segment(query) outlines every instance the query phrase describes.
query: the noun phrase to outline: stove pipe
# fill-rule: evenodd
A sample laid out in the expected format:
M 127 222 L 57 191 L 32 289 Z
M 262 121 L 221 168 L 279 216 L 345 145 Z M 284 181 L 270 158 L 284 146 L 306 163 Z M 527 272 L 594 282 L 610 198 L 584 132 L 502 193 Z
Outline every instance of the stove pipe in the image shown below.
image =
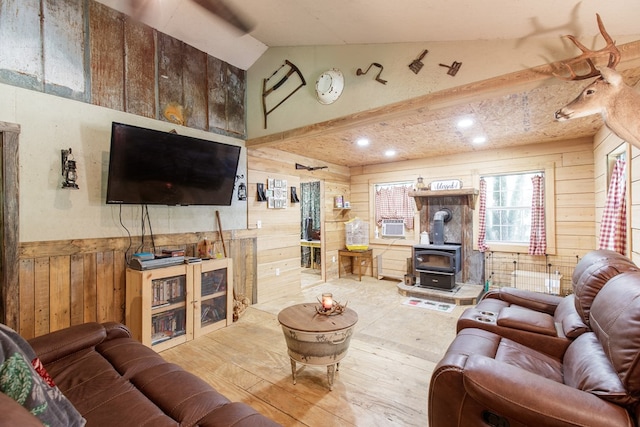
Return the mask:
M 444 245 L 444 222 L 450 220 L 451 212 L 447 210 L 441 210 L 436 212 L 434 216 L 434 235 L 433 240 L 435 245 Z

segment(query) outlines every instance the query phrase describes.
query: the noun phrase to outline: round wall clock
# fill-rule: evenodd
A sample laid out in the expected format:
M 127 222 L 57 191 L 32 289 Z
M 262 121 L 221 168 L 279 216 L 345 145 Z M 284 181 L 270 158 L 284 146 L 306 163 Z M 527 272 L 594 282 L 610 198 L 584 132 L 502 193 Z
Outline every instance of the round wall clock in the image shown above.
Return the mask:
M 340 70 L 336 69 L 331 69 L 322 73 L 317 79 L 315 88 L 318 101 L 322 104 L 330 104 L 336 101 L 340 96 L 344 87 L 344 77 Z

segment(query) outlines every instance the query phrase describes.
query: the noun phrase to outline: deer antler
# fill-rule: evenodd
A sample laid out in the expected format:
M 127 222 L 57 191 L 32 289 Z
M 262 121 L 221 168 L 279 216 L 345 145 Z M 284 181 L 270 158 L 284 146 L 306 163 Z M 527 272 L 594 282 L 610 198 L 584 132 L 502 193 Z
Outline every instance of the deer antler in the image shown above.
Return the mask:
M 592 59 L 605 54 L 609 54 L 609 59 L 607 67 L 614 69 L 619 62 L 621 55 L 619 49 L 615 46 L 615 42 L 607 32 L 603 24 L 599 14 L 596 13 L 598 25 L 600 32 L 607 43 L 605 47 L 599 50 L 594 51 L 587 48 L 572 35 L 565 36 L 570 39 L 583 53 L 579 56 L 573 59 L 560 63 L 570 72 L 570 78 L 553 73 L 557 77 L 564 80 L 581 80 L 601 75 L 595 66 Z M 589 65 L 590 72 L 584 75 L 578 75 L 574 70 L 574 66 L 584 61 Z

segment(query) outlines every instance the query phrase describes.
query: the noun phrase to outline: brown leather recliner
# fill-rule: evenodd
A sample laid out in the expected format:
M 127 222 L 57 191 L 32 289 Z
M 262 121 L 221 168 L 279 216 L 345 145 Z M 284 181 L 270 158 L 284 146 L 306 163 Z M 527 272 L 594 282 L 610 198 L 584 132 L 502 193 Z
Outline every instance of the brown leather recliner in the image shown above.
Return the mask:
M 485 330 L 474 328 L 461 330 L 432 374 L 428 402 L 429 425 L 433 427 L 518 426 L 640 426 L 640 415 L 638 405 L 640 401 L 640 271 L 621 273 L 609 281 L 596 296 L 590 308 L 589 322 L 592 330 L 584 333 L 571 342 L 561 358 L 555 358 L 522 344 Z
M 589 330 L 589 311 L 594 298 L 607 281 L 624 271 L 638 271 L 637 266 L 628 258 L 616 252 L 608 250 L 596 250 L 588 253 L 577 264 L 572 277 L 573 294 L 563 297 L 507 287 L 487 293 L 477 305 L 464 311 L 457 323 L 457 332 L 467 328 L 478 328 L 493 332 L 517 342 L 539 350 L 554 357 L 560 357 L 564 352 L 572 340 Z

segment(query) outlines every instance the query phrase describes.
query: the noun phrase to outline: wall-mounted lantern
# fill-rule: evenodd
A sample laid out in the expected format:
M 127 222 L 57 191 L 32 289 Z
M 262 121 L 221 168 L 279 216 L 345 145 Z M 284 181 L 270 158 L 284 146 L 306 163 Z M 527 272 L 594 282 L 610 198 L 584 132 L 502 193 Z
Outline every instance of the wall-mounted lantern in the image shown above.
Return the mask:
M 69 189 L 80 189 L 76 183 L 77 178 L 77 174 L 76 163 L 73 157 L 71 147 L 67 150 L 63 149 L 61 151 L 62 175 L 64 179 L 62 184 L 62 188 Z

